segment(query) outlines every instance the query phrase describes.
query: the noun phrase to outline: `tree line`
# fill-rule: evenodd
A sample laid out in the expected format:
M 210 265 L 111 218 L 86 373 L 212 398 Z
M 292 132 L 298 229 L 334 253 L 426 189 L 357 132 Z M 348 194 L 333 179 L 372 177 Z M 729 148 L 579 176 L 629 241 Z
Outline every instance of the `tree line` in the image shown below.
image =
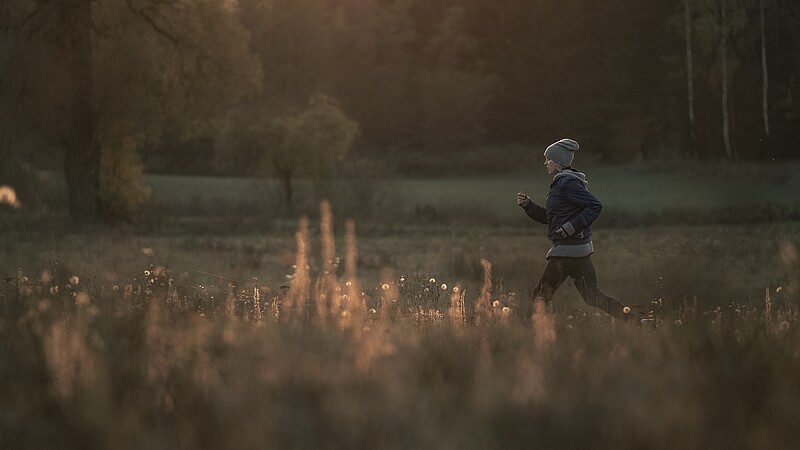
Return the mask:
M 311 147 L 338 138 L 331 153 L 341 157 L 353 142 L 360 152 L 376 157 L 391 151 L 456 153 L 480 146 L 518 143 L 541 145 L 564 136 L 575 137 L 600 160 L 625 161 L 669 157 L 757 160 L 797 157 L 795 143 L 800 136 L 800 4 L 795 0 L 610 0 L 602 2 L 539 0 L 241 0 L 4 0 L 0 5 L 0 143 L 4 178 L 20 177 L 24 164 L 59 164 L 67 178 L 72 217 L 90 221 L 113 214 L 143 168 L 161 172 L 211 171 L 248 174 L 260 170 L 294 174 L 306 167 L 285 155 L 316 154 Z M 292 136 L 309 129 L 320 134 L 310 140 Z M 323 175 L 324 166 L 307 169 Z M 317 122 L 300 126 L 309 117 Z

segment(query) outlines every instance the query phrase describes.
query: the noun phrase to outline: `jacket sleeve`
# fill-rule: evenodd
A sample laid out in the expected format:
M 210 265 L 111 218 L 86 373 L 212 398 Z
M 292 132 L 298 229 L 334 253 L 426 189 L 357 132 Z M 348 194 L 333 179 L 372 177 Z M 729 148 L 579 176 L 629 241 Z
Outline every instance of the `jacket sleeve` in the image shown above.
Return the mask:
M 590 226 L 598 217 L 603 207 L 599 200 L 587 190 L 584 184 L 578 180 L 571 180 L 565 184 L 565 190 L 568 200 L 581 210 L 571 218 L 562 226 L 565 230 L 571 236 Z
M 534 220 L 538 222 L 543 224 L 547 224 L 547 212 L 546 208 L 538 205 L 535 202 L 531 201 L 526 205 L 523 208 L 528 216 Z

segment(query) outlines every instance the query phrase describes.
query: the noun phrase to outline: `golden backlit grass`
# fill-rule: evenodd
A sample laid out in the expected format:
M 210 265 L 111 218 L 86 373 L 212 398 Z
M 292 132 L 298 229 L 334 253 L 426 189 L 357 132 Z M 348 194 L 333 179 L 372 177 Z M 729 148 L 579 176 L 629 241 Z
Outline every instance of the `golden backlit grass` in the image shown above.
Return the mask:
M 4 280 L 0 306 L 0 438 L 4 448 L 598 448 L 787 448 L 797 442 L 796 419 L 800 413 L 800 318 L 798 314 L 798 226 L 792 222 L 754 226 L 628 230 L 599 233 L 596 260 L 602 287 L 655 311 L 656 323 L 619 322 L 578 304 L 568 283 L 557 294 L 551 309 L 537 307 L 532 318 L 517 313 L 544 262 L 542 238 L 511 229 L 406 229 L 397 235 L 357 234 L 355 222 L 347 222 L 337 236 L 329 205 L 323 204 L 319 220 L 301 220 L 293 237 L 139 236 L 111 232 L 95 236 L 66 235 L 43 242 L 5 241 Z
M 322 326 L 309 310 L 286 309 L 275 315 L 285 297 L 262 298 L 263 311 L 272 311 L 257 321 L 250 303 L 201 310 L 176 298 L 167 280 L 157 279 L 151 289 L 139 286 L 105 296 L 90 296 L 82 283 L 61 285 L 54 296 L 18 280 L 18 294 L 5 290 L 0 331 L 2 410 L 0 429 L 5 447 L 68 448 L 121 447 L 139 448 L 406 447 L 486 448 L 511 447 L 621 447 L 698 448 L 739 446 L 784 449 L 796 440 L 796 418 L 800 410 L 800 323 L 795 309 L 774 310 L 768 319 L 759 308 L 692 315 L 651 328 L 594 315 L 539 312 L 529 321 L 508 320 L 490 311 L 479 324 L 441 317 L 434 321 L 401 314 L 382 316 L 361 308 L 345 317 L 340 309 Z

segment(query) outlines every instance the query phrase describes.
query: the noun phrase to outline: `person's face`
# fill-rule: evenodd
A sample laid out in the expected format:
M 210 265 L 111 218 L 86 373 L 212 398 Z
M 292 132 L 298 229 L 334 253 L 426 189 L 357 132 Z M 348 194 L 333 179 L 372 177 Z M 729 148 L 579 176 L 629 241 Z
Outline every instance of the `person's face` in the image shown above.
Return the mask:
M 557 174 L 561 168 L 559 164 L 552 160 L 548 158 L 545 158 L 544 164 L 547 170 L 548 174 L 553 175 Z

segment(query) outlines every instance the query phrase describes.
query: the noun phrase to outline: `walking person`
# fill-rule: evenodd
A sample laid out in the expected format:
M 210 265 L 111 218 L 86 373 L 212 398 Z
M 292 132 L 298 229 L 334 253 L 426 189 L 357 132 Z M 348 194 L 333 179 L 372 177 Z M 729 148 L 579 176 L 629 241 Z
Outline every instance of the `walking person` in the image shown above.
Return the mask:
M 517 195 L 517 204 L 524 209 L 527 215 L 537 222 L 548 225 L 548 237 L 552 243 L 552 247 L 547 254 L 547 264 L 534 291 L 534 302 L 542 301 L 547 305 L 555 292 L 568 276 L 572 278 L 583 300 L 589 305 L 600 309 L 617 318 L 629 318 L 631 309 L 615 298 L 608 295 L 598 287 L 595 269 L 591 259 L 593 249 L 591 225 L 598 218 L 603 206 L 596 197 L 587 190 L 586 176 L 572 167 L 575 152 L 579 149 L 579 144 L 571 139 L 562 139 L 547 147 L 544 153 L 545 159 L 544 164 L 549 174 L 554 176 L 544 206 L 538 205 L 528 196 L 520 191 Z

